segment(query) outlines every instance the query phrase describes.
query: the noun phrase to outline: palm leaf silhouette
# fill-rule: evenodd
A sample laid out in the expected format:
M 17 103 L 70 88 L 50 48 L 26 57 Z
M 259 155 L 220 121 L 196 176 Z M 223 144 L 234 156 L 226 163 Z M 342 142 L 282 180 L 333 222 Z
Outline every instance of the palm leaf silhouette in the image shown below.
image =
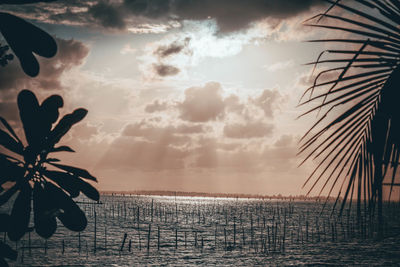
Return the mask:
M 318 120 L 302 138 L 299 153 L 307 155 L 304 161 L 312 159 L 318 161 L 318 165 L 308 178 L 303 186 L 309 186 L 308 194 L 319 187 L 319 195 L 327 192 L 328 198 L 333 192 L 337 192 L 336 208 L 339 199 L 344 198 L 339 212 L 342 212 L 348 200 L 357 198 L 357 215 L 360 216 L 362 203 L 372 213 L 377 202 L 380 226 L 382 222 L 382 186 L 384 178 L 390 176 L 391 191 L 394 184 L 395 175 L 399 164 L 400 148 L 400 113 L 397 108 L 400 94 L 400 70 L 398 66 L 400 62 L 400 1 L 396 0 L 356 0 L 351 2 L 326 0 L 332 5 L 327 11 L 306 21 L 306 25 L 332 31 L 342 32 L 346 37 L 329 39 L 313 40 L 309 42 L 332 43 L 346 48 L 324 50 L 315 62 L 308 63 L 314 66 L 314 70 L 321 65 L 329 68 L 318 72 L 312 86 L 306 89 L 300 101 L 300 105 L 311 104 L 316 105 L 301 116 L 315 112 L 319 115 Z M 330 80 L 320 80 L 323 76 L 330 73 L 337 73 L 336 77 Z M 334 10 L 341 10 L 343 15 L 329 14 Z
M 39 63 L 35 56 L 36 55 L 48 58 L 53 57 L 57 51 L 57 45 L 53 37 L 46 32 L 21 18 L 8 13 L 0 12 L 0 31 L 18 59 L 23 70 L 29 76 L 34 77 L 39 74 Z M 51 2 L 55 0 L 0 0 L 0 5 L 5 4 L 10 4 L 19 5 L 36 3 L 41 2 Z M 7 46 L 0 47 L 0 65 L 3 66 L 7 65 L 8 61 L 12 60 L 14 56 L 5 53 L 9 47 Z
M 97 179 L 86 170 L 76 167 L 56 163 L 58 159 L 49 157 L 53 152 L 75 152 L 67 146 L 54 147 L 72 127 L 86 116 L 87 110 L 80 108 L 64 116 L 59 120 L 59 110 L 63 105 L 63 99 L 58 95 L 53 95 L 47 98 L 40 104 L 34 93 L 28 90 L 22 90 L 18 96 L 18 101 L 19 112 L 26 138 L 27 144 L 24 144 L 6 120 L 0 117 L 0 122 L 6 130 L 0 130 L 0 145 L 14 154 L 12 156 L 0 152 L 0 190 L 5 182 L 14 182 L 13 186 L 0 194 L 0 205 L 6 203 L 12 196 L 18 192 L 11 213 L 7 218 L 9 222 L 6 231 L 10 239 L 15 241 L 21 239 L 28 230 L 33 199 L 34 228 L 41 237 L 48 238 L 52 236 L 56 230 L 57 225 L 56 217 L 69 229 L 75 231 L 83 231 L 88 223 L 85 214 L 73 200 L 81 192 L 91 199 L 97 201 L 99 200 L 99 192 L 90 184 L 83 180 L 89 180 L 97 182 Z M 47 169 L 51 167 L 58 170 Z

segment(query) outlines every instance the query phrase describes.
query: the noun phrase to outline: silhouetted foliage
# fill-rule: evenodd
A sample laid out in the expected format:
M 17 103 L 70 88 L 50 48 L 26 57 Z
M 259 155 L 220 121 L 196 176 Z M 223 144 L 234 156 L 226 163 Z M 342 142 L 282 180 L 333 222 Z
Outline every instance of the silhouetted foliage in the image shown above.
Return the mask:
M 40 67 L 34 53 L 40 56 L 48 58 L 53 57 L 57 51 L 57 45 L 54 39 L 49 34 L 30 23 L 16 16 L 4 12 L 0 12 L 0 31 L 10 47 L 20 62 L 22 68 L 27 75 L 34 77 L 38 75 Z M 10 0 L 0 0 L 0 4 L 27 4 L 41 2 L 51 2 L 52 0 L 43 1 L 37 0 L 18 0 L 14 1 Z M 0 57 L 0 65 L 1 63 L 1 55 Z
M 59 115 L 59 110 L 63 105 L 63 98 L 58 95 L 53 95 L 47 98 L 40 104 L 34 94 L 28 90 L 22 90 L 18 96 L 18 102 L 19 112 L 28 145 L 24 144 L 6 120 L 0 116 L 0 122 L 7 131 L 0 129 L 0 145 L 14 153 L 8 154 L 0 153 L 0 186 L 7 182 L 15 183 L 0 195 L 0 205 L 6 203 L 12 196 L 18 192 L 9 217 L 5 218 L 9 221 L 8 225 L 0 225 L 7 229 L 9 239 L 13 241 L 19 240 L 28 230 L 33 199 L 34 228 L 38 235 L 44 238 L 50 238 L 56 230 L 57 225 L 56 218 L 60 220 L 64 226 L 73 231 L 83 231 L 88 223 L 85 214 L 73 200 L 81 192 L 91 199 L 97 201 L 99 200 L 99 192 L 85 180 L 98 181 L 88 171 L 75 167 L 59 164 L 60 159 L 48 156 L 59 151 L 74 152 L 69 146 L 55 146 L 71 128 L 75 124 L 82 120 L 87 115 L 87 110 L 80 108 L 66 115 L 57 122 Z M 3 252 L 0 246 L 0 257 Z
M 378 215 L 380 226 L 382 226 L 382 183 L 385 176 L 391 174 L 391 185 L 393 186 L 396 172 L 399 165 L 400 149 L 400 113 L 398 109 L 400 93 L 400 27 L 400 0 L 373 0 L 358 0 L 351 2 L 327 0 L 333 5 L 323 14 L 319 14 L 307 21 L 318 20 L 315 24 L 306 25 L 349 34 L 343 38 L 313 40 L 310 42 L 336 43 L 348 46 L 348 49 L 332 49 L 323 51 L 315 62 L 309 63 L 315 67 L 322 63 L 331 67 L 318 73 L 312 86 L 307 89 L 303 96 L 309 93 L 310 98 L 303 101 L 301 105 L 322 101 L 303 115 L 326 108 L 323 114 L 302 139 L 300 154 L 308 150 L 307 160 L 311 158 L 319 160 L 319 164 L 307 180 L 305 185 L 314 180 L 309 192 L 315 189 L 316 184 L 321 184 L 320 195 L 327 186 L 329 196 L 334 189 L 338 190 L 337 200 L 342 196 L 344 200 L 341 206 L 342 213 L 346 200 L 356 198 L 358 212 L 360 216 L 361 203 L 364 202 L 364 207 L 372 213 L 378 201 Z M 335 7 L 352 15 L 348 17 L 328 14 Z M 327 81 L 319 81 L 324 74 L 331 74 L 335 72 L 339 73 L 334 79 Z M 339 108 L 343 108 L 339 116 L 331 112 Z M 333 54 L 334 58 L 323 59 L 325 54 Z M 322 21 L 331 21 L 331 24 L 321 24 Z M 315 95 L 318 90 L 323 91 Z M 324 182 L 321 177 L 326 177 Z

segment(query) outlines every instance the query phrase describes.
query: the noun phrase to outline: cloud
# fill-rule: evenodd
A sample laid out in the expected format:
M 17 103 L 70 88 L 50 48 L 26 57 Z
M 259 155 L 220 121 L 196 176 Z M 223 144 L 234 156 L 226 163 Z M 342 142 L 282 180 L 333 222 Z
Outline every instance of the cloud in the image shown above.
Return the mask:
M 155 171 L 179 169 L 185 168 L 184 159 L 187 155 L 186 151 L 182 149 L 169 146 L 161 146 L 160 144 L 147 141 L 137 140 L 131 137 L 120 137 L 111 144 L 110 149 L 105 154 L 106 156 L 98 163 L 98 168 L 107 169 L 127 169 L 131 170 L 135 169 L 145 171 Z
M 260 96 L 252 99 L 251 100 L 252 103 L 260 108 L 264 111 L 265 116 L 272 118 L 274 114 L 274 110 L 275 110 L 277 104 L 282 98 L 281 94 L 276 90 L 267 90 L 266 88 Z
M 81 122 L 73 127 L 71 131 L 71 137 L 76 139 L 83 140 L 89 140 L 93 137 L 99 134 L 99 131 L 98 126 L 93 125 L 89 124 L 86 122 Z
M 129 16 L 135 16 L 145 18 L 156 19 L 160 21 L 167 21 L 173 19 L 180 21 L 189 20 L 196 21 L 213 19 L 218 23 L 219 32 L 225 33 L 239 31 L 248 28 L 252 23 L 265 18 L 282 19 L 289 18 L 309 10 L 313 6 L 322 4 L 322 0 L 305 0 L 301 1 L 295 0 L 281 0 L 277 1 L 265 0 L 250 0 L 246 1 L 236 0 L 194 0 L 190 1 L 184 0 L 172 0 L 158 1 L 150 0 L 144 1 L 124 0 L 119 8 L 126 11 L 123 14 L 124 20 L 128 20 Z M 110 17 L 104 16 L 102 24 L 109 24 Z M 112 14 L 116 13 L 113 6 L 109 12 Z M 115 23 L 116 28 L 121 24 Z M 104 3 L 100 2 L 96 5 L 101 5 Z
M 6 10 L 15 12 L 27 18 L 40 20 L 44 22 L 53 23 L 60 23 L 72 25 L 88 25 L 96 27 L 100 26 L 111 29 L 124 30 L 147 24 L 164 24 L 168 25 L 171 21 L 181 22 L 186 20 L 193 21 L 215 20 L 221 33 L 228 33 L 243 30 L 249 27 L 255 22 L 268 18 L 279 20 L 287 19 L 308 11 L 315 6 L 321 5 L 324 2 L 320 0 L 249 0 L 245 1 L 239 0 L 193 0 L 189 1 L 185 0 L 135 0 L 113 1 L 99 0 L 101 1 L 90 0 L 86 1 L 60 1 L 33 7 L 29 5 L 21 7 L 7 7 Z
M 89 15 L 90 15 L 103 26 L 107 28 L 109 28 L 124 29 L 126 26 L 123 15 L 120 8 L 117 6 L 104 1 L 100 1 L 95 5 L 91 6 L 88 10 Z
M 220 171 L 225 170 L 237 170 L 249 173 L 257 173 L 267 170 L 276 170 L 283 172 L 296 167 L 296 156 L 297 148 L 292 136 L 282 136 L 272 145 L 266 145 L 262 139 L 256 139 L 250 143 L 243 143 L 241 138 L 221 141 L 218 137 L 205 137 L 206 129 L 200 124 L 183 124 L 163 126 L 154 124 L 148 120 L 127 125 L 120 134 L 111 144 L 98 164 L 98 168 L 105 169 L 122 169 L 158 172 L 166 170 L 177 170 L 212 169 Z
M 56 38 L 56 40 L 58 47 L 58 52 L 52 59 L 39 58 L 40 68 L 40 73 L 35 79 L 31 78 L 24 74 L 17 61 L 15 58 L 9 65 L 4 68 L 0 68 L 0 91 L 5 90 L 19 90 L 26 88 L 34 89 L 34 88 L 58 90 L 62 88 L 61 77 L 67 72 L 73 68 L 81 66 L 84 62 L 89 52 L 89 48 L 81 42 L 72 39 L 68 40 Z
M 159 101 L 161 100 L 156 99 L 151 103 L 145 106 L 145 111 L 148 113 L 152 113 L 166 110 L 168 107 L 168 103 L 164 102 Z
M 142 64 L 141 70 L 146 78 L 159 78 L 152 65 L 169 65 L 179 69 L 183 77 L 187 70 L 200 64 L 204 61 L 211 58 L 215 58 L 219 59 L 238 55 L 246 45 L 271 37 L 273 30 L 269 25 L 261 24 L 249 29 L 245 31 L 221 35 L 218 35 L 218 27 L 215 21 L 208 20 L 200 22 L 184 21 L 182 30 L 173 32 L 165 36 L 160 40 L 150 43 L 145 46 L 144 53 L 138 58 Z
M 185 166 L 185 160 L 190 154 L 190 150 L 188 147 L 193 143 L 192 135 L 205 133 L 204 126 L 196 124 L 183 124 L 163 126 L 151 123 L 148 119 L 140 122 L 127 125 L 123 130 L 120 136 L 114 140 L 109 149 L 99 164 L 103 168 L 120 168 L 137 169 L 145 171 L 151 171 L 175 169 L 183 169 Z
M 15 102 L 0 102 L 0 111 L 1 117 L 6 118 L 7 121 L 10 122 L 14 121 L 14 122 L 19 120 L 19 111 Z M 13 99 L 14 101 L 17 99 Z
M 290 145 L 294 143 L 294 137 L 291 135 L 283 134 L 285 135 L 280 136 L 280 138 L 274 143 L 275 147 L 285 147 Z
M 161 146 L 176 145 L 183 145 L 187 144 L 190 140 L 188 135 L 204 133 L 204 129 L 202 125 L 192 125 L 182 124 L 175 126 L 170 125 L 166 126 L 157 125 L 148 121 L 143 121 L 127 125 L 122 132 L 122 136 L 136 137 L 142 140 L 153 142 L 158 142 Z
M 262 121 L 255 121 L 257 122 L 236 123 L 225 125 L 223 131 L 225 136 L 231 138 L 236 138 L 240 139 L 247 138 L 245 139 L 252 138 L 259 138 L 264 137 L 271 136 L 274 128 L 273 124 L 269 124 L 265 123 Z
M 265 89 L 258 95 L 249 97 L 244 99 L 235 94 L 230 94 L 224 97 L 224 91 L 220 83 L 216 82 L 209 82 L 202 86 L 198 86 L 190 87 L 184 90 L 183 99 L 172 103 L 159 99 L 155 99 L 144 107 L 144 111 L 148 113 L 154 113 L 169 110 L 178 112 L 179 119 L 184 121 L 205 123 L 210 121 L 221 122 L 231 120 L 235 121 L 234 127 L 227 127 L 227 131 L 232 132 L 231 128 L 237 128 L 240 126 L 253 128 L 252 127 L 259 123 L 264 124 L 269 124 L 264 120 L 267 118 L 272 119 L 281 102 L 285 101 L 284 97 L 276 90 Z
M 321 3 L 323 1 L 317 0 L 305 0 L 301 1 L 295 0 L 281 0 L 277 1 L 263 0 L 250 0 L 246 1 L 236 0 L 222 0 L 218 1 L 210 0 L 200 0 L 188 1 L 183 0 L 179 1 L 176 1 L 175 12 L 179 19 L 194 20 L 205 20 L 211 18 L 216 20 L 219 27 L 219 31 L 224 33 L 242 30 L 249 27 L 252 23 L 265 18 L 271 18 L 280 19 L 289 18 L 303 12 L 307 11 L 313 6 Z
M 297 156 L 298 148 L 294 137 L 290 135 L 284 135 L 281 135 L 277 142 L 274 143 L 274 145 L 266 147 L 262 153 L 260 159 L 265 162 L 265 163 L 271 170 L 283 173 L 283 172 L 287 172 L 292 171 L 297 172 L 298 170 L 297 168 L 299 160 Z
M 157 48 L 155 52 L 154 50 L 154 54 L 159 56 L 160 58 L 164 58 L 174 54 L 178 54 L 179 53 L 185 48 L 188 46 L 191 39 L 190 37 L 187 37 L 180 43 L 176 41 L 168 45 L 162 45 Z
M 287 60 L 289 61 L 284 61 L 275 63 L 267 66 L 263 66 L 270 72 L 274 72 L 282 70 L 287 70 L 289 68 L 293 67 L 295 64 L 293 60 Z
M 195 134 L 204 133 L 205 131 L 204 126 L 199 124 L 192 125 L 182 124 L 175 128 L 176 132 L 176 133 L 183 134 Z
M 224 111 L 224 102 L 222 98 L 221 91 L 221 86 L 219 83 L 211 82 L 201 87 L 192 87 L 185 90 L 185 100 L 177 105 L 180 112 L 180 117 L 182 120 L 194 122 L 204 122 L 214 120 L 223 115 Z
M 171 170 L 191 170 L 204 169 L 216 171 L 227 170 L 238 170 L 249 173 L 262 172 L 265 168 L 271 169 L 275 168 L 265 162 L 269 150 L 277 153 L 276 158 L 280 153 L 290 153 L 294 151 L 291 138 L 287 137 L 277 140 L 273 138 L 275 126 L 272 120 L 264 114 L 266 109 L 269 116 L 273 115 L 273 109 L 280 100 L 278 93 L 273 90 L 265 90 L 253 97 L 241 98 L 232 93 L 225 97 L 222 85 L 214 81 L 201 86 L 188 87 L 183 93 L 183 99 L 173 102 L 169 102 L 164 99 L 155 99 L 143 107 L 146 113 L 154 113 L 169 110 L 160 116 L 147 115 L 147 119 L 143 119 L 135 123 L 128 123 L 112 142 L 99 164 L 99 168 L 108 169 L 113 169 L 117 168 L 158 173 Z M 268 158 L 271 164 L 275 164 L 274 160 Z M 266 145 L 267 137 L 271 145 Z M 289 152 L 287 146 L 291 147 Z
M 63 77 L 71 70 L 75 68 L 79 68 L 84 62 L 89 52 L 89 48 L 81 42 L 74 40 L 68 40 L 57 38 L 58 50 L 56 56 L 50 59 L 39 58 L 40 68 L 40 72 L 38 76 L 34 78 L 27 76 L 22 70 L 17 59 L 12 60 L 6 67 L 0 67 L 0 114 L 12 124 L 19 123 L 19 119 L 16 101 L 18 92 L 24 89 L 29 89 L 35 92 L 39 99 L 44 95 L 49 96 L 48 91 L 57 91 L 56 94 L 61 94 L 64 88 L 63 81 Z
M 293 139 L 283 145 L 283 143 L 279 145 L 275 144 L 271 145 L 265 145 L 262 140 L 258 140 L 251 144 L 235 143 L 221 143 L 214 139 L 209 138 L 200 140 L 198 148 L 193 151 L 196 157 L 192 167 L 207 169 L 215 169 L 228 172 L 231 171 L 237 171 L 246 172 L 248 174 L 264 173 L 274 171 L 276 176 L 277 173 L 286 173 L 290 171 L 296 170 L 297 162 L 296 154 L 297 150 L 297 147 Z M 231 145 L 231 149 L 227 150 L 223 148 Z M 278 139 L 287 138 L 282 136 Z
M 130 44 L 126 44 L 120 51 L 120 53 L 124 55 L 127 54 L 133 54 L 137 52 L 137 49 L 132 47 L 131 46 Z
M 240 98 L 236 95 L 233 94 L 224 99 L 224 103 L 226 108 L 228 112 L 233 112 L 238 114 L 242 114 L 245 109 L 245 104 L 241 102 Z
M 184 53 L 189 55 L 193 52 L 188 49 L 188 45 L 190 41 L 190 37 L 187 37 L 182 40 L 175 40 L 174 42 L 163 45 L 158 46 L 151 52 L 150 57 L 152 61 L 153 72 L 159 77 L 174 76 L 180 73 L 180 69 L 172 64 L 171 63 L 171 57 Z
M 180 71 L 179 69 L 171 65 L 163 64 L 153 64 L 153 67 L 157 75 L 161 76 L 162 77 L 169 76 L 173 76 L 179 73 Z

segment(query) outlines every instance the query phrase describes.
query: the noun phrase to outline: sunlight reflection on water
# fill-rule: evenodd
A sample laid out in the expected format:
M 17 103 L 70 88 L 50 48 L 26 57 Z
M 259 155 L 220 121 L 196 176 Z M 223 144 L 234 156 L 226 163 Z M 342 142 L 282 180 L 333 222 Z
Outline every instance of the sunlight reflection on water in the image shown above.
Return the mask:
M 60 223 L 56 233 L 46 243 L 33 232 L 30 241 L 28 233 L 17 245 L 19 249 L 19 257 L 17 263 L 11 266 L 161 266 L 171 265 L 176 266 L 215 265 L 219 266 L 290 265 L 296 266 L 309 264 L 320 265 L 350 265 L 385 266 L 400 265 L 400 249 L 399 228 L 394 228 L 393 236 L 378 243 L 372 239 L 364 240 L 354 238 L 344 239 L 347 229 L 345 224 L 338 222 L 335 241 L 331 240 L 331 221 L 328 214 L 320 215 L 321 204 L 314 202 L 297 202 L 270 200 L 224 198 L 168 196 L 102 196 L 102 205 L 79 204 L 88 216 L 88 228 L 80 234 L 66 230 Z M 281 254 L 283 238 L 285 236 L 285 252 Z M 122 245 L 124 233 L 128 234 L 126 242 Z M 93 220 L 96 213 L 96 232 Z M 86 204 L 87 199 L 78 199 Z M 275 226 L 276 235 L 272 234 Z M 9 242 L 13 247 L 17 244 Z

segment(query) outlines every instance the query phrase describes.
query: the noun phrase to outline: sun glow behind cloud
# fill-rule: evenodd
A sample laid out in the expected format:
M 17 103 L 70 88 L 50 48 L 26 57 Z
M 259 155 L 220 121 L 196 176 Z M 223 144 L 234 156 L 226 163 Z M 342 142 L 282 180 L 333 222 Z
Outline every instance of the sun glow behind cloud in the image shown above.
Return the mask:
M 221 59 L 238 55 L 246 44 L 255 43 L 270 36 L 271 28 L 264 23 L 255 24 L 254 27 L 242 32 L 231 34 L 218 35 L 218 26 L 214 20 L 210 19 L 205 21 L 184 21 L 182 24 L 182 30 L 175 33 L 168 34 L 160 40 L 147 45 L 145 49 L 145 54 L 139 58 L 143 64 L 142 70 L 146 78 L 154 79 L 160 76 L 174 76 L 179 73 L 183 78 L 187 78 L 186 74 L 187 70 L 198 65 L 208 59 Z M 180 50 L 165 56 L 160 57 L 156 52 L 159 47 L 167 47 L 172 45 L 181 46 Z M 167 65 L 178 70 L 177 72 L 161 74 L 159 73 L 154 73 L 154 66 Z
M 297 194 L 305 173 L 304 169 L 295 169 L 298 162 L 296 142 L 305 124 L 294 120 L 299 112 L 295 108 L 302 89 L 301 77 L 309 72 L 298 66 L 298 62 L 306 62 L 306 48 L 297 42 L 298 35 L 307 33 L 297 31 L 297 21 L 302 20 L 304 15 L 284 21 L 270 18 L 250 19 L 229 32 L 226 27 L 229 20 L 219 13 L 208 19 L 196 19 L 186 18 L 175 22 L 162 18 L 123 17 L 124 27 L 109 28 L 113 21 L 103 21 L 104 29 L 98 30 L 99 24 L 94 24 L 92 19 L 106 20 L 98 8 L 95 13 L 96 17 L 82 17 L 74 23 L 88 31 L 83 33 L 80 28 L 66 29 L 52 25 L 55 34 L 65 39 L 76 38 L 72 41 L 63 41 L 67 44 L 61 49 L 74 59 L 69 68 L 61 69 L 48 91 L 42 91 L 41 77 L 35 81 L 23 79 L 15 72 L 15 83 L 9 86 L 13 89 L 0 92 L 2 99 L 0 107 L 12 104 L 14 92 L 21 86 L 28 86 L 42 97 L 51 93 L 63 94 L 67 107 L 83 106 L 89 110 L 89 116 L 64 141 L 78 151 L 77 156 L 63 155 L 68 163 L 85 162 L 100 179 L 100 189 L 109 190 L 143 189 L 274 194 L 278 192 L 285 194 Z M 46 9 L 41 19 L 53 24 L 55 17 L 73 22 L 73 17 L 85 11 L 84 7 L 76 8 L 71 16 L 50 16 L 51 9 Z M 70 51 L 72 44 L 80 44 L 87 52 L 74 54 Z

